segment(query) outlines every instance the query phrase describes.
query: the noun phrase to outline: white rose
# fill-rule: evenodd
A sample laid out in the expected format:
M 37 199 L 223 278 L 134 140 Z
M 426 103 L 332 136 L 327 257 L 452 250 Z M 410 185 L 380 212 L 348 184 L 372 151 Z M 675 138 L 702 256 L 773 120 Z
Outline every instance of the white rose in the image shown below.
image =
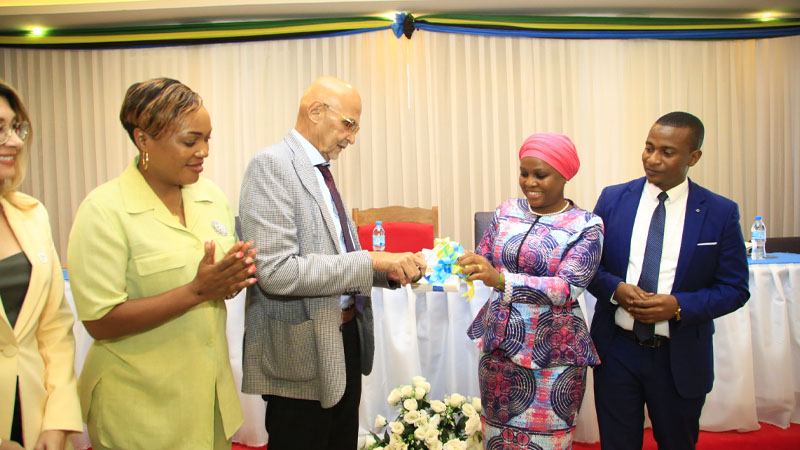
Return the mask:
M 449 441 L 443 446 L 444 450 L 466 450 L 466 443 L 457 439 L 453 439 Z
M 413 390 L 412 386 L 408 385 L 405 385 L 400 388 L 401 395 L 405 398 L 411 397 L 413 394 Z
M 426 443 L 428 449 L 431 450 L 443 450 L 443 446 L 441 442 L 437 439 L 437 440 L 430 443 Z
M 430 446 L 431 444 L 435 442 L 439 442 L 439 431 L 436 429 L 429 428 L 426 432 L 425 437 L 425 443 Z
M 399 389 L 396 388 L 391 391 L 389 396 L 387 400 L 388 400 L 389 405 L 394 406 L 398 404 L 402 398 L 402 397 L 401 393 Z
M 480 412 L 482 408 L 481 401 L 480 397 L 476 397 L 472 399 L 472 404 L 474 408 L 477 412 Z
M 462 404 L 461 409 L 464 414 L 469 417 L 476 415 L 477 413 L 475 409 L 472 404 L 466 402 Z
M 436 400 L 432 401 L 430 406 L 433 411 L 437 413 L 441 413 L 445 411 L 446 407 L 445 403 L 439 400 Z
M 420 387 L 416 387 L 415 389 L 414 387 L 414 397 L 418 400 L 420 400 L 425 396 L 426 392 L 424 388 Z
M 376 417 L 374 427 L 377 428 L 381 428 L 387 425 L 387 421 L 386 418 L 379 414 Z
M 406 423 L 410 424 L 414 424 L 420 419 L 420 415 L 418 411 L 415 410 L 407 412 L 403 417 L 403 419 Z
M 416 440 L 423 441 L 425 437 L 426 429 L 423 427 L 419 427 L 415 429 L 414 433 L 414 437 Z
M 465 401 L 465 397 L 457 393 L 453 393 L 449 398 L 449 405 L 455 408 L 457 408 L 461 406 Z
M 380 447 L 376 447 L 372 450 L 387 450 L 383 447 L 382 447 L 378 446 Z
M 481 436 L 482 435 L 478 434 L 470 437 L 467 441 L 467 450 L 483 450 L 484 448 L 483 444 L 481 440 Z
M 403 408 L 404 408 L 409 411 L 413 411 L 417 410 L 418 406 L 417 401 L 412 398 L 408 398 L 410 399 L 406 399 L 403 403 Z
M 428 382 L 424 382 L 418 387 L 422 387 L 425 391 L 426 393 L 430 392 L 431 386 L 432 385 Z
M 412 383 L 415 388 L 421 384 L 426 382 L 426 378 L 421 376 L 416 376 L 412 378 Z
M 441 416 L 439 414 L 435 414 L 429 421 L 429 427 L 433 429 L 439 428 L 438 427 L 441 420 Z
M 481 423 L 480 416 L 476 415 L 470 416 L 467 421 L 465 425 L 465 432 L 468 436 L 472 436 L 475 433 L 479 433 L 481 430 Z
M 364 444 L 365 448 L 368 448 L 373 445 L 376 444 L 376 441 L 372 435 L 367 435 L 365 439 L 365 443 Z
M 390 445 L 394 445 L 401 444 L 403 443 L 401 434 L 391 434 L 390 437 Z
M 394 421 L 389 423 L 389 427 L 392 433 L 396 434 L 400 434 L 404 431 L 405 427 L 402 423 L 397 421 Z
M 419 419 L 415 422 L 415 426 L 423 428 L 427 427 L 429 423 L 427 414 L 423 414 L 425 413 L 424 411 L 420 411 L 420 415 Z

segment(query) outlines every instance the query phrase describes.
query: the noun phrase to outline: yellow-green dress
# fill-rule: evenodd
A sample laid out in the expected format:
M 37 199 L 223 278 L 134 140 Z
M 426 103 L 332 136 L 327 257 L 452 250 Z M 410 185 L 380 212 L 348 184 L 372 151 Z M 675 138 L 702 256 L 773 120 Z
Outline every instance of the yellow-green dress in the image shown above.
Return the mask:
M 229 449 L 231 437 L 244 421 L 229 359 L 226 335 L 226 307 L 223 299 L 203 303 L 151 330 L 114 339 L 95 341 L 88 353 L 78 382 L 84 420 L 88 426 L 93 449 Z M 68 264 L 72 290 L 79 320 L 100 319 L 115 306 L 127 300 L 156 295 L 194 280 L 199 262 L 203 258 L 205 241 L 215 241 L 217 261 L 236 241 L 233 213 L 224 195 L 211 181 L 204 179 L 182 188 L 186 227 L 179 223 L 151 189 L 137 169 L 137 157 L 120 176 L 102 185 L 91 192 L 79 207 L 69 239 Z

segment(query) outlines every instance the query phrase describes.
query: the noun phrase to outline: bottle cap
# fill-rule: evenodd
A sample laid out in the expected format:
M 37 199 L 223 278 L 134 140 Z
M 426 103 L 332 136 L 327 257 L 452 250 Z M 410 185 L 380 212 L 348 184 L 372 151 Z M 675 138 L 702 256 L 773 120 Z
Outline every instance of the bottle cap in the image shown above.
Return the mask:
M 382 221 L 376 221 L 376 226 L 380 226 L 382 225 Z
M 755 220 L 758 221 L 762 220 L 762 216 L 755 216 Z

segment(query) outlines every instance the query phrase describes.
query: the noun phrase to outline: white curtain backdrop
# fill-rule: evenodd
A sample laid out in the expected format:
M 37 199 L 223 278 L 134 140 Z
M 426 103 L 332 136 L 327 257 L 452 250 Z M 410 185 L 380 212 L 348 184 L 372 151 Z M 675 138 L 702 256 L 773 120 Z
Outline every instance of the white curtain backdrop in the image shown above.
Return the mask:
M 57 247 L 63 256 L 74 212 L 88 191 L 121 173 L 135 152 L 117 118 L 124 91 L 131 83 L 162 75 L 179 79 L 201 94 L 211 114 L 213 127 L 212 150 L 204 175 L 216 181 L 237 209 L 241 177 L 252 154 L 278 140 L 294 125 L 300 93 L 316 77 L 328 73 L 352 82 L 363 96 L 362 128 L 355 146 L 347 149 L 332 167 L 348 207 L 365 208 L 392 205 L 440 207 L 440 232 L 472 247 L 472 219 L 474 211 L 490 211 L 505 198 L 519 195 L 517 149 L 524 138 L 535 132 L 561 132 L 576 142 L 583 166 L 567 187 L 567 196 L 590 210 L 603 187 L 643 175 L 640 156 L 649 127 L 663 113 L 682 109 L 700 116 L 707 129 L 703 158 L 689 174 L 695 181 L 740 203 L 746 239 L 754 214 L 765 215 L 769 236 L 800 236 L 800 36 L 770 39 L 717 41 L 575 40 L 489 37 L 415 31 L 412 40 L 398 39 L 389 30 L 341 37 L 153 48 L 94 50 L 55 50 L 0 48 L 0 76 L 19 90 L 32 114 L 36 135 L 24 191 L 42 200 L 50 211 Z

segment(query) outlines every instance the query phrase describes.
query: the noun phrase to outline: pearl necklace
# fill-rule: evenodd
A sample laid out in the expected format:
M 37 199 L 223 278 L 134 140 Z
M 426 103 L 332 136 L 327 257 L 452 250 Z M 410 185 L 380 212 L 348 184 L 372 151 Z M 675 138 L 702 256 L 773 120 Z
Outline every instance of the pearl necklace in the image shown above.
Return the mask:
M 541 216 L 545 216 L 554 215 L 562 213 L 568 209 L 571 205 L 570 201 L 565 199 L 565 206 L 560 210 L 555 212 L 547 213 L 538 213 L 532 210 L 530 203 L 526 202 L 528 206 L 528 208 L 531 213 L 541 217 Z

